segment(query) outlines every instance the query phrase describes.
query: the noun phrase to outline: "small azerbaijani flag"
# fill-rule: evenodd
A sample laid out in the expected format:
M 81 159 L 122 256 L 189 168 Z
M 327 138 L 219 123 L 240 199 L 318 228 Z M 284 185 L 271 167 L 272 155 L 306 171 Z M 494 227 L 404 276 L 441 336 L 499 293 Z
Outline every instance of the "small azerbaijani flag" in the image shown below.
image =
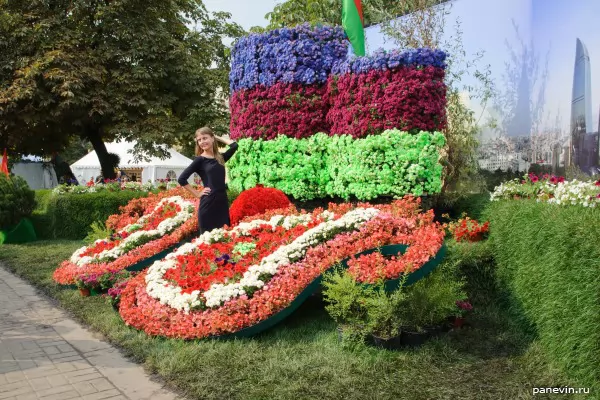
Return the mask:
M 0 170 L 0 172 L 5 174 L 8 178 L 9 175 L 8 166 L 8 162 L 7 151 L 5 147 Z
M 355 55 L 360 56 L 365 56 L 365 44 L 364 25 L 364 21 L 361 0 L 342 0 L 342 25 L 352 45 Z

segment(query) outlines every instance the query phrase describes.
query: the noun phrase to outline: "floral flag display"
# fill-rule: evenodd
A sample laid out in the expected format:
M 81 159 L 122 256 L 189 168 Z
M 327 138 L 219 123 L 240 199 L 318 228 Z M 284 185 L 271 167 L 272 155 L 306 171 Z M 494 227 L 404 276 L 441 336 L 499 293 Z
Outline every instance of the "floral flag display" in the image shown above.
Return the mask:
M 347 57 L 347 44 L 343 29 L 339 27 L 320 27 L 312 28 L 306 24 L 292 28 L 281 28 L 261 34 L 252 34 L 237 41 L 232 52 L 232 65 L 230 75 L 231 96 L 230 103 L 231 118 L 230 129 L 232 138 L 239 139 L 244 137 L 274 139 L 280 134 L 297 138 L 308 137 L 317 132 L 328 132 L 326 121 L 327 106 L 326 91 L 326 83 L 335 65 Z
M 193 339 L 228 335 L 253 326 L 272 317 L 289 306 L 301 292 L 326 271 L 344 259 L 367 249 L 394 243 L 407 244 L 409 249 L 389 267 L 372 263 L 349 270 L 359 281 L 368 283 L 376 279 L 391 279 L 418 269 L 437 254 L 443 243 L 444 229 L 433 221 L 433 212 L 421 213 L 419 201 L 412 198 L 404 198 L 387 205 L 349 204 L 330 205 L 327 209 L 317 209 L 310 213 L 297 211 L 292 207 L 267 212 L 245 220 L 232 228 L 213 230 L 182 246 L 131 280 L 121 294 L 120 313 L 126 324 L 145 331 L 148 335 Z
M 55 271 L 53 277 L 57 283 L 65 285 L 75 284 L 83 275 L 112 273 L 119 272 L 175 246 L 198 231 L 196 213 L 197 203 L 182 187 L 157 194 L 151 194 L 145 198 L 133 199 L 127 206 L 121 207 L 121 212 L 110 217 L 105 225 L 114 233 L 109 237 L 97 240 L 92 244 L 76 250 L 70 258 L 62 263 Z
M 348 56 L 348 44 L 342 27 L 313 27 L 302 25 L 297 27 L 278 29 L 260 34 L 252 34 L 237 41 L 232 51 L 231 86 L 231 137 L 239 141 L 243 148 L 229 166 L 231 186 L 239 191 L 261 184 L 279 189 L 299 200 L 329 197 L 356 198 L 362 201 L 382 196 L 400 197 L 406 194 L 420 195 L 438 193 L 442 188 L 440 154 L 445 142 L 442 132 L 446 127 L 446 53 L 440 50 L 420 49 L 377 51 L 366 57 Z M 247 139 L 257 143 L 243 142 Z

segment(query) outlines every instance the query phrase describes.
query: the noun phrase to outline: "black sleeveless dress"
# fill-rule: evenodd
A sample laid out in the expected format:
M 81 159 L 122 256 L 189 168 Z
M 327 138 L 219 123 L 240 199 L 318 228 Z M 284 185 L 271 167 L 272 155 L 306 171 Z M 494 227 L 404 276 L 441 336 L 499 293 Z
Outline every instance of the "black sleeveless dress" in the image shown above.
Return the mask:
M 218 163 L 217 159 L 198 156 L 194 160 L 182 173 L 178 179 L 178 183 L 183 186 L 188 184 L 187 180 L 193 173 L 197 173 L 200 177 L 204 186 L 211 189 L 210 193 L 201 197 L 198 215 L 198 222 L 200 234 L 217 228 L 221 228 L 225 225 L 230 225 L 229 208 L 225 180 L 225 167 Z M 224 160 L 227 161 L 234 155 L 238 147 L 237 143 L 233 142 L 228 149 L 223 155 Z

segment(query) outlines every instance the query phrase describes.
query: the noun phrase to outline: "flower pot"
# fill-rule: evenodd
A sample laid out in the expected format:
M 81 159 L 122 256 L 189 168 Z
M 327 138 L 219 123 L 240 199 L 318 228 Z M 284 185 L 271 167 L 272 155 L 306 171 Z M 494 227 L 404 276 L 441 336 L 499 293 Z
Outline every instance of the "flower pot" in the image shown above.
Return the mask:
M 88 288 L 80 288 L 79 290 L 82 297 L 89 297 L 90 295 L 90 289 Z
M 463 317 L 455 317 L 454 321 L 453 322 L 453 328 L 458 329 L 462 328 L 463 324 L 464 326 L 465 318 Z
M 412 331 L 406 328 L 402 330 L 402 345 L 409 347 L 419 347 L 431 338 L 447 332 L 451 329 L 451 325 L 446 323 L 441 324 L 424 328 L 423 332 Z
M 420 332 L 402 331 L 401 336 L 401 342 L 403 346 L 410 347 L 418 347 L 424 344 L 430 337 L 430 333 L 427 331 Z
M 381 338 L 375 335 L 371 335 L 371 344 L 377 347 L 389 350 L 398 350 L 403 347 L 402 338 L 402 332 L 399 335 L 388 338 Z

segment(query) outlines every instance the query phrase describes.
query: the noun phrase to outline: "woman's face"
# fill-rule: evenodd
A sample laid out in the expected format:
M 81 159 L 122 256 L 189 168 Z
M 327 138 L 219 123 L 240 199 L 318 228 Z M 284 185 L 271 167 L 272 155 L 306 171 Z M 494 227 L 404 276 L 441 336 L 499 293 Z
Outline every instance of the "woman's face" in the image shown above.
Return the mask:
M 205 134 L 201 134 L 197 136 L 196 137 L 196 141 L 201 149 L 205 151 L 212 148 L 214 142 L 214 138 L 210 135 Z

